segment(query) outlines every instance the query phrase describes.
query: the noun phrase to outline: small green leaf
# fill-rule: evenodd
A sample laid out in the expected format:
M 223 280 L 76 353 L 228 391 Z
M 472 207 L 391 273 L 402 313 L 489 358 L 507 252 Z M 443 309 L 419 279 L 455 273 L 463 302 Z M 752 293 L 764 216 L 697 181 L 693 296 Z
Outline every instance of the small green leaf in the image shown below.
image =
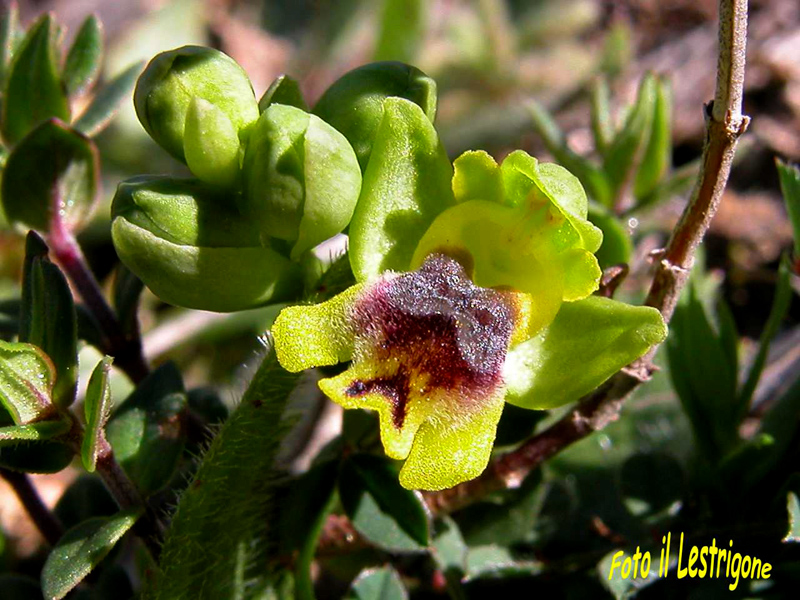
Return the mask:
M 90 104 L 74 123 L 74 128 L 89 137 L 94 137 L 108 125 L 118 110 L 122 102 L 129 97 L 137 78 L 143 69 L 143 62 L 132 65 L 103 86 L 95 95 Z
M 495 544 L 469 548 L 467 556 L 467 581 L 473 581 L 479 579 L 491 578 L 502 579 L 515 577 L 537 575 L 544 569 L 540 563 L 533 561 L 520 561 L 514 558 L 509 548 L 499 546 Z
M 56 378 L 52 396 L 55 404 L 63 408 L 68 407 L 75 400 L 78 366 L 77 333 L 77 319 L 73 298 L 68 282 L 58 267 L 48 260 L 48 248 L 37 233 L 30 231 L 26 240 L 26 255 L 23 270 L 22 295 L 19 340 L 37 346 L 50 358 L 56 370 Z
M 671 322 L 671 334 L 667 343 L 667 353 L 672 381 L 684 409 L 691 422 L 702 452 L 712 460 L 725 454 L 738 438 L 738 425 L 741 417 L 736 398 L 737 374 L 729 352 L 714 328 L 699 297 L 696 280 L 691 279 L 677 307 Z
M 62 76 L 62 81 L 68 95 L 73 96 L 86 90 L 95 82 L 100 70 L 103 51 L 103 35 L 102 26 L 96 15 L 90 15 L 82 24 L 67 55 Z
M 56 516 L 67 530 L 92 517 L 110 517 L 118 512 L 119 507 L 100 478 L 93 475 L 83 474 L 70 484 L 62 494 L 53 510 Z
M 259 113 L 262 113 L 273 103 L 286 105 L 295 107 L 307 112 L 310 110 L 303 97 L 298 82 L 294 79 L 286 74 L 282 74 L 274 80 L 259 101 Z
M 591 199 L 605 206 L 610 206 L 613 198 L 609 180 L 602 170 L 593 164 L 587 159 L 575 153 L 568 147 L 562 131 L 556 122 L 543 106 L 536 102 L 531 100 L 527 105 L 534 129 L 542 139 L 546 147 L 553 155 L 557 162 L 574 174 L 582 183 Z
M 444 574 L 451 597 L 455 599 L 460 599 L 464 597 L 461 581 L 465 574 L 467 569 L 466 561 L 468 549 L 457 525 L 450 517 L 445 516 L 434 522 L 434 535 L 432 536 L 431 553 L 437 568 Z
M 381 568 L 364 570 L 353 582 L 350 590 L 346 596 L 346 600 L 408 600 L 408 594 L 397 572 L 390 565 Z
M 630 262 L 630 258 L 633 251 L 633 243 L 627 230 L 621 221 L 609 210 L 598 203 L 591 202 L 589 206 L 588 219 L 596 226 L 603 231 L 603 240 L 602 244 L 595 254 L 602 270 L 611 266 Z
M 776 165 L 778 170 L 782 192 L 784 200 L 794 232 L 794 247 L 795 257 L 800 258 L 800 168 L 783 162 L 779 159 L 776 159 Z
M 57 436 L 67 432 L 70 428 L 70 423 L 65 420 L 58 420 L 56 421 L 40 421 L 25 425 L 15 425 L 4 427 L 0 427 L 0 446 L 15 445 L 21 442 L 28 441 L 37 441 L 46 440 Z
M 383 0 L 382 4 L 374 56 L 374 60 L 379 61 L 394 60 L 406 62 L 414 62 L 425 31 L 426 19 L 426 3 L 421 0 Z
M 629 114 L 623 127 L 618 133 L 608 149 L 603 162 L 603 169 L 610 182 L 613 201 L 618 201 L 623 188 L 634 175 L 644 156 L 650 136 L 650 132 L 656 101 L 656 78 L 648 73 L 641 82 L 635 103 Z
M 789 492 L 787 499 L 787 509 L 789 517 L 789 528 L 783 539 L 784 542 L 800 542 L 800 501 L 795 493 Z
M 18 7 L 16 2 L 12 0 L 4 10 L 0 19 L 0 88 L 5 89 L 5 81 L 15 48 L 18 28 Z
M 698 172 L 700 168 L 700 160 L 695 160 L 680 167 L 665 176 L 648 195 L 637 200 L 637 203 L 628 212 L 637 211 L 647 207 L 657 205 L 674 197 L 687 193 L 697 179 Z
M 345 462 L 340 473 L 339 486 L 339 495 L 345 511 L 358 531 L 381 548 L 401 552 L 422 551 L 429 543 L 428 517 L 419 494 L 400 486 L 396 470 L 388 459 L 367 455 L 354 455 Z
M 637 200 L 647 197 L 656 187 L 662 179 L 671 165 L 672 157 L 672 96 L 670 82 L 663 78 L 657 78 L 655 82 L 655 99 L 649 137 L 643 156 L 636 175 L 634 186 L 634 195 Z
M 611 115 L 610 106 L 610 92 L 608 82 L 605 77 L 599 76 L 593 83 L 590 89 L 590 98 L 591 102 L 590 107 L 591 125 L 595 143 L 595 148 L 600 155 L 604 155 L 614 136 L 614 126 Z
M 54 366 L 45 353 L 35 346 L 25 343 L 11 343 L 0 340 L 0 400 L 17 425 L 23 425 L 44 419 L 53 414 L 54 408 L 51 401 L 54 382 L 56 375 Z
M 185 409 L 187 402 L 180 373 L 172 363 L 166 363 L 147 377 L 119 407 L 107 424 L 106 435 L 113 448 L 116 457 L 127 473 L 145 495 L 155 492 L 167 484 L 177 468 L 185 443 L 185 435 L 180 416 Z
M 740 418 L 744 417 L 750 406 L 752 398 L 757 386 L 766 362 L 770 344 L 789 308 L 793 294 L 791 283 L 791 266 L 787 256 L 780 261 L 777 284 L 770 313 L 759 341 L 759 347 L 737 400 Z
M 81 450 L 81 456 L 85 470 L 94 472 L 98 454 L 106 442 L 104 428 L 110 413 L 112 400 L 109 376 L 113 358 L 106 355 L 95 368 L 89 381 L 84 402 L 84 409 L 86 425 Z
M 16 51 L 9 71 L 4 90 L 2 121 L 2 129 L 5 140 L 10 144 L 16 144 L 31 130 L 46 119 L 56 118 L 68 122 L 70 114 L 67 98 L 59 77 L 56 47 L 57 29 L 50 14 L 45 14 L 31 26 L 24 40 Z M 36 163 L 32 168 L 41 169 L 46 163 Z
M 138 312 L 139 300 L 144 287 L 143 282 L 132 272 L 124 264 L 120 263 L 115 272 L 112 295 L 114 308 L 121 327 L 126 335 L 131 335 L 138 331 Z
M 54 219 L 59 218 L 68 229 L 74 229 L 87 221 L 93 211 L 97 195 L 98 159 L 96 147 L 89 139 L 56 119 L 51 119 L 41 124 L 15 147 L 8 158 L 2 180 L 2 198 L 6 216 L 11 223 L 18 222 L 30 228 L 44 232 L 48 232 Z
M 42 571 L 41 579 L 44 596 L 47 600 L 59 600 L 63 598 L 89 574 L 105 557 L 122 537 L 134 524 L 139 516 L 138 511 L 123 511 L 111 517 L 98 517 L 87 520 L 66 532 L 49 555 Z
M 653 515 L 669 507 L 673 502 L 681 500 L 685 486 L 683 472 L 679 463 L 668 454 L 651 452 L 640 452 L 628 458 L 622 466 L 620 476 L 620 491 L 626 506 L 630 512 L 638 517 Z M 659 475 L 653 478 L 654 473 Z
M 649 348 L 665 339 L 667 330 L 660 314 L 654 308 L 634 306 L 600 297 L 589 297 L 583 300 L 563 304 L 552 324 L 534 337 L 511 350 L 507 358 L 505 371 L 509 393 L 507 401 L 522 407 L 539 409 L 552 408 L 576 400 L 597 387 L 617 371 L 645 353 Z
M 438 214 L 454 204 L 451 182 L 453 173 L 452 166 L 432 124 L 419 106 L 408 100 L 397 98 L 390 98 L 384 101 L 383 117 L 376 132 L 369 162 L 362 183 L 361 194 L 350 225 L 350 260 L 357 280 L 363 281 L 376 276 L 387 270 L 408 271 L 416 247 L 428 227 Z
M 74 456 L 73 450 L 66 443 L 50 440 L 48 441 L 34 442 L 6 447 L 0 449 L 0 466 L 11 470 L 32 473 L 57 473 L 70 465 Z

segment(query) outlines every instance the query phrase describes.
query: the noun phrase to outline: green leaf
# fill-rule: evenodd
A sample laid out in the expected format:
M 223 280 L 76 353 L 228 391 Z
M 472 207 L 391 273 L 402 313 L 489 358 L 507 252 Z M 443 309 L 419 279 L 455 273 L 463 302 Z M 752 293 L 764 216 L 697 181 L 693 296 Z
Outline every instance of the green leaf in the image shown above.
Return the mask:
M 125 99 L 129 97 L 136 81 L 143 68 L 143 63 L 139 62 L 129 67 L 103 86 L 96 94 L 89 105 L 74 123 L 74 128 L 89 137 L 94 137 L 104 129 L 111 121 Z
M 85 469 L 90 472 L 94 472 L 98 455 L 106 441 L 104 428 L 110 414 L 112 400 L 109 376 L 113 358 L 106 355 L 95 368 L 89 381 L 84 402 L 84 410 L 86 425 L 81 450 L 81 457 Z
M 146 496 L 164 487 L 171 479 L 178 465 L 185 443 L 185 434 L 181 417 L 186 408 L 187 402 L 180 373 L 173 363 L 166 363 L 152 373 L 140 384 L 114 413 L 106 426 L 106 436 L 114 451 L 116 458 L 137 486 Z
M 69 121 L 70 113 L 67 98 L 59 77 L 56 47 L 57 29 L 50 14 L 45 14 L 31 26 L 25 38 L 15 53 L 4 88 L 2 120 L 2 129 L 5 140 L 12 145 L 18 143 L 26 134 L 43 121 L 53 118 Z M 34 167 L 41 170 L 46 163 L 38 163 Z
M 780 159 L 776 159 L 776 165 L 779 175 L 781 188 L 783 197 L 794 233 L 794 251 L 796 257 L 800 257 L 800 168 L 783 162 Z
M 531 99 L 526 105 L 535 131 L 542 139 L 546 147 L 553 155 L 557 162 L 574 174 L 581 182 L 590 197 L 604 206 L 610 206 L 613 198 L 609 180 L 602 170 L 593 164 L 587 159 L 575 153 L 568 147 L 562 131 L 556 122 L 543 106 Z
M 65 420 L 56 420 L 54 421 L 40 421 L 25 425 L 15 425 L 4 427 L 0 427 L 0 446 L 15 445 L 24 441 L 39 441 L 49 439 L 65 433 L 70 430 L 70 423 Z
M 468 550 L 457 524 L 449 516 L 443 516 L 434 523 L 434 532 L 430 550 L 437 567 L 444 575 L 452 598 L 459 599 L 464 597 L 461 581 L 465 574 L 467 569 L 466 559 Z
M 16 2 L 12 0 L 4 10 L 0 19 L 0 86 L 5 91 L 5 82 L 12 57 L 14 53 L 18 31 L 18 7 Z
M 599 76 L 594 81 L 590 89 L 590 108 L 591 124 L 596 150 L 600 155 L 604 155 L 614 136 L 614 126 L 611 115 L 610 106 L 610 92 L 608 82 L 605 77 Z
M 67 281 L 60 269 L 48 260 L 48 248 L 36 232 L 30 231 L 26 240 L 26 255 L 23 270 L 22 295 L 19 340 L 37 346 L 50 358 L 56 370 L 56 377 L 52 395 L 53 401 L 58 407 L 67 408 L 75 399 L 78 369 L 77 330 L 77 317 L 71 290 Z
M 350 590 L 346 596 L 346 600 L 408 600 L 408 594 L 397 572 L 390 565 L 381 568 L 364 570 L 353 582 Z
M 633 251 L 633 243 L 624 224 L 609 210 L 598 203 L 591 202 L 589 206 L 588 219 L 596 226 L 603 231 L 603 240 L 602 244 L 595 254 L 602 270 L 611 266 L 630 262 L 630 258 Z
M 508 389 L 507 401 L 522 407 L 540 409 L 556 407 L 576 400 L 597 387 L 617 371 L 645 353 L 649 348 L 665 339 L 667 329 L 658 311 L 649 307 L 633 306 L 601 297 L 590 297 L 583 300 L 563 304 L 553 323 L 533 338 L 513 348 L 507 357 L 505 370 Z
M 471 581 L 484 578 L 501 579 L 524 576 L 538 575 L 544 570 L 540 563 L 533 561 L 520 561 L 515 559 L 509 548 L 499 546 L 494 544 L 469 548 L 467 556 L 467 581 Z
M 737 400 L 740 418 L 744 417 L 751 404 L 752 398 L 757 386 L 766 362 L 770 344 L 789 308 L 793 294 L 791 283 L 791 267 L 788 257 L 784 257 L 780 262 L 775 293 L 770 313 L 759 341 L 759 347 Z
M 620 476 L 620 491 L 626 506 L 631 513 L 638 517 L 654 515 L 667 508 L 674 502 L 682 499 L 685 487 L 683 470 L 678 462 L 668 454 L 653 452 L 640 452 L 628 458 L 622 466 Z M 657 473 L 657 477 L 652 476 Z
M 46 440 L 47 441 L 33 442 L 0 448 L 0 467 L 17 471 L 41 474 L 46 473 L 57 473 L 70 465 L 74 456 L 74 452 L 69 445 L 58 441 Z
M 67 530 L 90 518 L 97 517 L 110 517 L 118 512 L 119 507 L 100 478 L 93 475 L 83 474 L 78 477 L 62 494 L 53 510 L 56 516 Z
M 139 331 L 138 316 L 139 299 L 144 288 L 143 282 L 123 264 L 119 263 L 115 272 L 112 294 L 113 304 L 118 320 L 123 331 L 127 335 L 132 335 Z
M 295 597 L 299 600 L 314 600 L 314 586 L 311 570 L 318 541 L 327 518 L 336 503 L 335 489 L 338 470 L 338 461 L 330 461 L 315 466 L 296 481 L 285 501 L 286 511 L 281 513 L 280 524 L 282 539 L 289 541 L 289 546 L 299 551 L 294 571 L 295 589 Z
M 339 495 L 345 511 L 356 529 L 379 547 L 398 552 L 422 551 L 429 543 L 428 517 L 419 493 L 400 487 L 396 470 L 390 460 L 379 457 L 364 454 L 352 456 L 343 464 L 339 480 Z
M 783 539 L 784 542 L 800 542 L 800 501 L 795 493 L 789 492 L 787 499 L 787 509 L 789 517 L 789 528 Z
M 698 294 L 698 283 L 692 278 L 677 307 L 671 322 L 671 334 L 666 345 L 672 382 L 691 423 L 701 451 L 712 460 L 720 457 L 727 452 L 738 438 L 738 429 L 741 413 L 736 403 L 737 374 L 729 352 L 712 325 Z
M 624 548 L 624 555 L 617 556 L 613 577 L 609 578 L 614 555 L 620 552 L 620 549 L 615 549 L 606 554 L 597 565 L 597 576 L 605 588 L 613 595 L 616 600 L 627 600 L 635 597 L 640 590 L 653 584 L 659 579 L 658 548 L 641 548 L 640 552 L 650 551 L 651 561 L 648 577 L 644 578 L 640 576 L 634 577 L 632 573 L 626 578 L 622 577 L 620 567 L 622 560 L 632 556 L 636 550 L 632 548 Z M 669 570 L 673 571 L 677 563 L 677 557 L 673 556 L 668 560 Z
M 382 4 L 374 56 L 375 61 L 396 60 L 406 62 L 414 62 L 425 31 L 426 19 L 426 5 L 422 0 L 383 0 Z
M 647 196 L 640 198 L 634 206 L 626 212 L 638 211 L 647 207 L 656 205 L 677 196 L 687 193 L 697 179 L 698 174 L 700 167 L 700 161 L 699 159 L 681 166 L 665 176 L 654 188 Z
M 54 366 L 45 353 L 35 346 L 25 343 L 11 343 L 0 340 L 0 400 L 16 424 L 23 425 L 45 419 L 55 412 L 51 401 L 54 382 L 56 375 Z
M 650 136 L 656 100 L 656 78 L 649 73 L 641 81 L 635 103 L 630 111 L 623 127 L 618 133 L 608 149 L 603 162 L 603 169 L 609 179 L 612 192 L 612 201 L 617 202 L 624 187 L 634 176 L 644 156 Z
M 77 95 L 89 88 L 95 82 L 100 70 L 103 51 L 103 36 L 102 25 L 96 15 L 90 15 L 83 23 L 77 34 L 67 55 L 62 76 L 62 81 L 68 96 Z
M 87 520 L 66 532 L 50 553 L 42 571 L 41 579 L 44 596 L 49 600 L 59 600 L 64 597 L 88 575 L 105 557 L 128 530 L 134 525 L 140 513 L 131 510 L 118 513 L 111 517 L 98 517 Z
M 307 112 L 310 110 L 303 97 L 298 82 L 294 79 L 286 74 L 282 74 L 276 78 L 265 92 L 259 101 L 259 113 L 263 113 L 271 104 L 276 103 L 295 107 Z
M 454 204 L 451 182 L 453 170 L 446 153 L 433 126 L 420 107 L 410 101 L 399 98 L 385 99 L 383 116 L 377 129 L 368 166 L 365 172 L 360 197 L 350 225 L 350 259 L 356 279 L 362 282 L 387 270 L 405 271 L 409 268 L 415 248 L 425 231 L 437 215 Z
M 68 229 L 74 229 L 87 221 L 91 215 L 95 205 L 98 183 L 98 157 L 96 148 L 90 140 L 56 119 L 51 119 L 41 124 L 15 147 L 9 156 L 2 178 L 2 199 L 6 216 L 11 223 L 18 222 L 30 228 L 45 232 L 49 231 L 54 219 L 60 219 Z
M 656 78 L 655 83 L 655 99 L 649 137 L 635 178 L 634 189 L 634 195 L 637 200 L 647 197 L 656 187 L 662 179 L 671 165 L 672 157 L 672 95 L 670 82 L 663 78 Z
M 298 376 L 282 370 L 272 352 L 266 356 L 240 403 L 213 439 L 192 481 L 182 495 L 164 542 L 160 564 L 161 572 L 144 593 L 144 598 L 164 600 L 196 600 L 238 597 L 237 573 L 263 580 L 276 550 L 278 524 L 273 517 L 276 505 L 274 460 L 289 426 L 284 416 L 287 398 L 296 385 Z M 243 563 L 250 567 L 243 572 L 239 565 Z

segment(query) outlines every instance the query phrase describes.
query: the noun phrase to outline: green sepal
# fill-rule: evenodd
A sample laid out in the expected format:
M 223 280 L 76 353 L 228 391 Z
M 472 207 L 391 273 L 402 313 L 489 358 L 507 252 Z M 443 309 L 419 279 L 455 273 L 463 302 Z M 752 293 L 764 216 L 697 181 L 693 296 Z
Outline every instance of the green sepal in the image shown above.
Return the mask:
M 62 408 L 67 408 L 75 399 L 78 372 L 77 317 L 74 302 L 68 282 L 58 267 L 48 259 L 48 249 L 45 242 L 32 230 L 26 238 L 26 254 L 23 270 L 22 292 L 20 318 L 19 341 L 32 344 L 41 349 L 49 358 L 56 370 L 56 378 L 52 393 L 53 403 Z
M 187 109 L 183 143 L 184 155 L 188 166 L 194 175 L 208 184 L 222 188 L 235 188 L 239 174 L 239 166 L 240 144 L 237 130 L 224 112 L 213 104 L 199 97 L 193 97 Z
M 138 80 L 134 94 L 134 103 L 138 117 L 147 132 L 160 145 L 178 160 L 184 161 L 184 130 L 189 107 L 195 96 L 214 105 L 227 116 L 240 138 L 245 138 L 249 127 L 258 117 L 258 107 L 250 80 L 242 68 L 229 56 L 213 48 L 194 46 L 185 46 L 159 54 L 151 60 Z
M 50 13 L 40 17 L 29 29 L 24 39 L 15 52 L 4 87 L 2 113 L 2 130 L 5 141 L 12 145 L 17 143 L 31 130 L 41 122 L 54 117 L 68 122 L 70 113 L 67 97 L 58 72 L 58 57 L 56 45 L 57 28 Z M 36 164 L 40 169 L 43 164 Z
M 276 78 L 262 96 L 258 104 L 260 113 L 263 113 L 271 104 L 281 104 L 296 107 L 308 113 L 309 108 L 304 99 L 298 83 L 295 79 L 285 74 L 282 74 Z
M 67 55 L 62 76 L 62 80 L 66 93 L 70 96 L 78 94 L 88 89 L 95 82 L 100 70 L 103 51 L 103 35 L 102 26 L 96 15 L 89 15 L 82 24 Z
M 59 219 L 65 228 L 72 230 L 78 228 L 90 218 L 95 207 L 98 185 L 98 154 L 94 143 L 82 134 L 56 119 L 50 119 L 40 125 L 20 142 L 9 155 L 3 172 L 2 185 L 2 201 L 7 219 L 12 223 L 18 222 L 29 228 L 49 233 L 55 219 Z
M 106 443 L 104 427 L 110 415 L 112 399 L 109 376 L 113 358 L 106 355 L 98 364 L 90 377 L 84 402 L 84 413 L 86 425 L 81 450 L 81 458 L 85 469 L 89 472 L 94 472 L 98 455 Z
M 431 123 L 435 120 L 437 101 L 436 82 L 415 67 L 399 62 L 375 62 L 348 72 L 331 85 L 315 105 L 312 112 L 341 132 L 349 141 L 355 150 L 361 170 L 365 172 L 374 144 L 378 141 L 379 128 L 383 120 L 384 102 L 387 98 L 395 97 L 404 98 L 418 105 Z
M 42 570 L 41 580 L 44 597 L 53 600 L 59 600 L 64 597 L 88 575 L 105 557 L 128 530 L 134 525 L 141 513 L 134 509 L 121 512 L 111 517 L 95 517 L 83 522 L 66 532 L 50 553 Z
M 415 249 L 425 231 L 439 214 L 454 204 L 451 182 L 453 171 L 452 166 L 432 124 L 421 108 L 412 102 L 401 98 L 389 98 L 384 101 L 382 117 L 375 132 L 370 161 L 364 176 L 361 194 L 349 229 L 351 266 L 358 282 L 376 277 L 386 270 L 404 271 L 409 269 Z
M 306 251 L 343 230 L 351 220 L 361 188 L 361 174 L 353 149 L 343 135 L 319 118 L 292 106 L 273 104 L 264 111 L 255 125 L 248 141 L 243 163 L 244 193 L 241 199 L 242 212 L 258 224 L 264 240 L 273 237 L 292 242 L 291 258 L 296 261 Z
M 592 296 L 580 301 L 564 304 L 553 322 L 534 337 L 512 349 L 507 356 L 504 373 L 508 391 L 506 401 L 525 408 L 538 409 L 550 409 L 576 400 L 590 392 L 619 370 L 644 354 L 653 346 L 666 339 L 667 329 L 659 312 L 655 308 L 635 306 L 600 297 Z
M 124 264 L 164 301 L 178 306 L 223 312 L 243 310 L 293 296 L 302 284 L 300 268 L 271 248 L 261 246 L 258 229 L 255 223 L 239 214 L 230 198 L 208 189 L 197 181 L 157 177 L 137 177 L 120 184 L 112 205 L 112 236 L 117 253 Z
M 23 425 L 46 419 L 55 413 L 55 408 L 51 402 L 56 373 L 53 363 L 41 349 L 29 343 L 11 343 L 0 340 L 0 401 L 17 425 Z

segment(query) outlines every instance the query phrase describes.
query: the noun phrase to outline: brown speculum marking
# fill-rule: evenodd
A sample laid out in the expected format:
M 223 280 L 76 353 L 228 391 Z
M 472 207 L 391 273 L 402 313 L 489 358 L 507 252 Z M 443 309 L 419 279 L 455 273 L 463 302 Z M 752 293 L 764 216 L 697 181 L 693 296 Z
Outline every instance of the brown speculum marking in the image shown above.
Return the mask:
M 439 390 L 447 392 L 447 397 L 455 399 L 459 407 L 471 408 L 494 391 L 502 382 L 501 372 L 514 326 L 516 308 L 508 293 L 475 286 L 466 275 L 463 267 L 454 259 L 435 253 L 416 271 L 379 282 L 358 301 L 352 312 L 353 325 L 361 351 L 357 360 L 380 361 L 386 374 L 370 379 L 356 379 L 346 390 L 347 396 L 360 397 L 372 393 L 383 395 L 392 406 L 393 423 L 398 429 L 402 428 L 412 393 L 424 400 Z M 412 381 L 424 382 L 422 389 L 412 390 Z

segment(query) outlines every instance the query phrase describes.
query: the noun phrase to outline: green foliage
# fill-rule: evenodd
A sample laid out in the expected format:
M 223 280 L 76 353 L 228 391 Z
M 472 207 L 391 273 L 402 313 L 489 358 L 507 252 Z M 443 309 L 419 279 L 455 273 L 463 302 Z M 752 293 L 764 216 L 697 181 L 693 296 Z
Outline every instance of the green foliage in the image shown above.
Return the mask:
M 382 567 L 384 568 L 366 570 L 355 579 L 347 596 L 346 600 L 408 600 L 408 595 L 397 572 L 391 567 Z
M 107 518 L 98 517 L 87 520 L 69 530 L 52 550 L 42 572 L 42 590 L 45 598 L 56 600 L 63 598 L 76 586 L 105 558 L 115 545 L 135 523 L 139 516 L 136 511 L 126 511 Z
M 106 441 L 104 429 L 109 417 L 111 409 L 111 391 L 109 381 L 109 375 L 113 358 L 106 355 L 98 364 L 90 377 L 84 402 L 84 409 L 86 428 L 81 449 L 81 458 L 85 469 L 89 472 L 94 472 L 98 455 Z
M 75 37 L 74 41 L 67 54 L 62 75 L 63 84 L 69 96 L 80 93 L 92 85 L 96 80 L 99 74 L 103 50 L 103 38 L 102 25 L 95 15 L 91 15 L 84 22 Z
M 794 232 L 794 248 L 796 257 L 800 257 L 800 170 L 797 166 L 789 165 L 776 158 L 776 164 L 779 175 L 781 188 L 784 200 Z
M 0 341 L 0 400 L 16 424 L 23 425 L 45 418 L 53 414 L 52 393 L 56 375 L 54 365 L 46 355 L 37 347 L 26 343 L 11 343 Z
M 282 438 L 288 426 L 284 416 L 285 403 L 298 378 L 279 367 L 271 351 L 263 360 L 241 402 L 213 439 L 195 475 L 181 498 L 164 543 L 158 579 L 144 597 L 177 600 L 184 597 L 193 599 L 241 597 L 249 587 L 256 584 L 251 577 L 266 578 L 265 562 L 274 550 L 268 544 L 277 526 L 273 519 L 275 491 L 274 460 Z
M 96 94 L 89 105 L 74 122 L 74 128 L 88 137 L 94 137 L 107 127 L 122 103 L 128 96 L 133 88 L 136 80 L 143 67 L 140 62 L 127 68 L 101 88 Z
M 265 92 L 259 101 L 259 112 L 263 113 L 271 104 L 275 103 L 295 107 L 308 113 L 309 108 L 302 95 L 298 82 L 290 76 L 283 74 L 276 78 Z

